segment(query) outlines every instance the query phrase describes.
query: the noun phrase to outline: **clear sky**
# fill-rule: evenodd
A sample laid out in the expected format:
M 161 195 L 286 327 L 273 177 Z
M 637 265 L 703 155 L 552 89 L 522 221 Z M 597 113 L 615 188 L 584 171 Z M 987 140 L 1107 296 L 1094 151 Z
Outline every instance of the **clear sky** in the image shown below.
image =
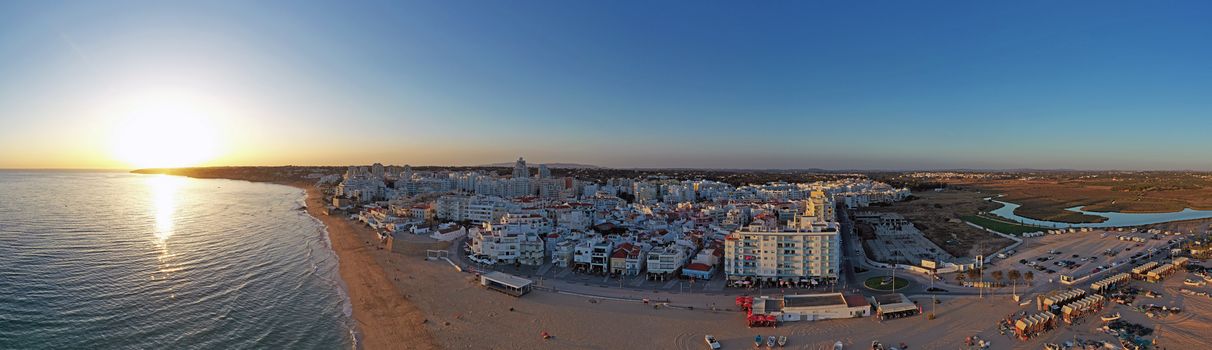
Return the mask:
M 1212 2 L 1028 1 L 867 1 L 863 2 L 557 1 L 320 1 L 206 1 L 200 2 L 0 1 L 0 167 L 120 168 L 147 165 L 244 165 L 385 163 L 422 165 L 504 163 L 522 155 L 532 162 L 571 162 L 620 167 L 679 167 L 905 169 L 960 168 L 1212 169 Z

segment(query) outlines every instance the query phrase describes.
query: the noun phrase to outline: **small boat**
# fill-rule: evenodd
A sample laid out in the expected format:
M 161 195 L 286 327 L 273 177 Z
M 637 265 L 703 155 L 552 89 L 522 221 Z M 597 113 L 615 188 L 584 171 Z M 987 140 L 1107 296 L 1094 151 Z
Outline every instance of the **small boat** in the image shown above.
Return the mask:
M 759 347 L 762 345 L 762 341 L 763 339 L 761 335 L 756 335 L 754 340 L 755 342 L 755 347 Z
M 772 335 L 767 337 L 767 345 L 770 349 L 771 348 L 775 347 L 777 339 L 775 336 Z
M 777 345 L 780 347 L 782 347 L 786 345 L 787 341 L 787 337 L 785 336 L 779 336 L 777 341 Z
M 833 348 L 835 350 L 843 350 L 844 344 L 840 341 L 838 341 L 834 343 Z
M 1115 321 L 1116 320 L 1120 319 L 1121 315 L 1119 313 L 1116 313 L 1112 314 L 1108 314 L 1101 316 L 1102 321 L 1107 322 Z

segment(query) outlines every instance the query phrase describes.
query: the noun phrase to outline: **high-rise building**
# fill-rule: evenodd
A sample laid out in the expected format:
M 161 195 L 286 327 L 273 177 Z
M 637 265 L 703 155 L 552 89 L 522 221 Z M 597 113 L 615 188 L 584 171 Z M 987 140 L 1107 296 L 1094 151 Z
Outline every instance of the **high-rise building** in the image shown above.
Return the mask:
M 770 281 L 798 281 L 803 278 L 816 278 L 835 279 L 839 276 L 841 255 L 840 246 L 839 225 L 832 216 L 832 201 L 822 197 L 810 199 L 803 213 L 781 226 L 777 218 L 769 215 L 757 218 L 749 225 L 730 233 L 725 240 L 724 271 L 730 280 L 752 279 Z
M 380 163 L 374 163 L 372 166 L 372 171 L 371 171 L 373 176 L 378 179 L 382 179 L 384 178 L 385 170 L 384 165 Z
M 549 169 L 546 164 L 540 164 L 539 167 L 539 178 L 542 179 L 546 179 L 551 178 L 551 173 Z
M 412 180 L 413 172 L 412 167 L 411 169 L 410 165 L 406 164 L 403 168 L 403 169 L 400 175 L 400 179 L 408 181 L 408 180 Z
M 513 178 L 529 178 L 529 171 L 525 161 L 522 157 L 519 157 L 515 164 L 513 172 Z

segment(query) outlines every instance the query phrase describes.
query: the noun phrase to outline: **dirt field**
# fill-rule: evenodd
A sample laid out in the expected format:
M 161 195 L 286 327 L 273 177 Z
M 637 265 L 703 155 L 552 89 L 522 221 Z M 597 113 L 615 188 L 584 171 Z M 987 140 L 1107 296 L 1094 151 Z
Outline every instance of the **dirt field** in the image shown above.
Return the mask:
M 996 209 L 1000 204 L 982 200 L 990 194 L 963 190 L 947 190 L 942 192 L 928 191 L 913 194 L 916 199 L 896 203 L 890 206 L 875 206 L 863 209 L 864 211 L 893 212 L 901 214 L 924 233 L 926 237 L 952 255 L 958 257 L 971 257 L 981 254 L 989 254 L 1013 243 L 1011 240 L 988 233 L 964 223 L 960 218 L 967 215 L 974 215 L 980 212 Z M 871 228 L 859 226 L 860 234 L 864 234 Z
M 1175 212 L 1187 207 L 1198 210 L 1212 210 L 1212 178 L 1205 174 L 1193 174 L 1173 172 L 1153 172 L 1149 173 L 1059 173 L 1008 180 L 998 180 L 953 184 L 963 187 L 968 187 L 1006 195 L 1000 199 L 1023 205 L 1014 212 L 1021 216 L 1042 220 L 1076 223 L 1091 223 L 1105 220 L 1100 217 L 1065 211 L 1069 207 L 1084 206 L 1087 211 L 1121 212 Z

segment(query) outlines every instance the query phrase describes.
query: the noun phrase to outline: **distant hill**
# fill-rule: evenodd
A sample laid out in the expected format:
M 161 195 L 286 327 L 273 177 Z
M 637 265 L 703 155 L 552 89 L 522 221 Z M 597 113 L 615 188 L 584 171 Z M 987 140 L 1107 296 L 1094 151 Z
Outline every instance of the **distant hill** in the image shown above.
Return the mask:
M 604 169 L 600 166 L 583 164 L 569 163 L 528 163 L 528 167 L 536 167 L 540 164 L 544 164 L 551 169 Z M 481 165 L 477 167 L 514 167 L 514 162 L 504 162 L 502 163 L 496 163 Z

